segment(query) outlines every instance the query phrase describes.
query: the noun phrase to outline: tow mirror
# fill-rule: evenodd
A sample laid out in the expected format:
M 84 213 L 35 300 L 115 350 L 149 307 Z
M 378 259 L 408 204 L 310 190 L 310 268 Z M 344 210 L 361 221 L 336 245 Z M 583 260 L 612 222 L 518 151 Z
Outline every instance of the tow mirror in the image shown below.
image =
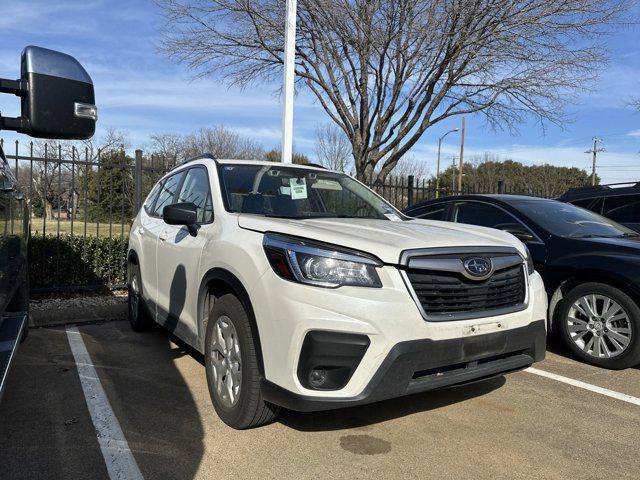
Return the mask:
M 185 203 L 179 203 L 168 205 L 163 208 L 163 218 L 164 222 L 170 225 L 179 225 L 186 226 L 192 236 L 196 236 L 200 226 L 197 220 L 197 206 L 193 203 L 187 202 Z
M 28 46 L 23 50 L 21 62 L 21 79 L 13 81 L 0 79 L 0 93 L 12 93 L 21 97 L 21 116 L 17 118 L 0 117 L 0 129 L 4 128 L 27 134 L 33 137 L 57 139 L 88 139 L 94 134 L 97 117 L 97 110 L 92 79 L 76 59 L 63 53 L 35 46 Z

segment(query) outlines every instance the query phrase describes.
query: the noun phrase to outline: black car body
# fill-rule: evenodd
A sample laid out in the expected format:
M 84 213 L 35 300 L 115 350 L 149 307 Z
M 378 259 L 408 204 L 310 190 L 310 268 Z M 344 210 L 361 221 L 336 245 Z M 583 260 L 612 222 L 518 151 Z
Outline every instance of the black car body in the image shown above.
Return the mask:
M 619 184 L 603 185 L 571 189 L 557 199 L 560 201 L 570 203 L 595 212 L 613 220 L 640 233 L 640 182 L 629 184 Z
M 29 218 L 28 211 L 24 197 L 17 189 L 16 180 L 0 146 L 0 396 L 3 392 L 7 374 L 19 342 L 26 334 L 29 300 L 28 268 L 27 259 L 28 223 Z
M 625 298 L 619 302 L 628 302 L 628 315 L 632 316 L 629 334 L 639 346 L 625 363 L 622 356 L 612 361 L 601 361 L 576 354 L 586 361 L 611 368 L 622 368 L 640 360 L 640 273 L 640 236 L 631 230 L 585 210 L 553 200 L 513 195 L 463 195 L 424 202 L 408 208 L 403 212 L 410 216 L 426 219 L 466 223 L 504 230 L 513 234 L 526 244 L 530 251 L 536 268 L 543 278 L 550 300 L 550 328 L 558 332 L 564 319 L 560 317 L 569 295 L 585 285 L 604 285 L 619 291 Z M 603 292 L 597 294 L 608 298 Z

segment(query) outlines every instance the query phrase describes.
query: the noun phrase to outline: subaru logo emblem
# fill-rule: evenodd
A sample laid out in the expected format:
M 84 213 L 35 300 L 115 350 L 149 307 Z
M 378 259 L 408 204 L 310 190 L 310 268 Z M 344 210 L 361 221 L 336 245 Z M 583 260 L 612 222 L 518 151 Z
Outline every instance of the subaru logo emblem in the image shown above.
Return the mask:
M 463 265 L 466 271 L 470 275 L 475 278 L 479 279 L 488 277 L 492 272 L 493 267 L 492 262 L 488 259 L 479 257 L 467 258 L 469 259 L 464 260 Z

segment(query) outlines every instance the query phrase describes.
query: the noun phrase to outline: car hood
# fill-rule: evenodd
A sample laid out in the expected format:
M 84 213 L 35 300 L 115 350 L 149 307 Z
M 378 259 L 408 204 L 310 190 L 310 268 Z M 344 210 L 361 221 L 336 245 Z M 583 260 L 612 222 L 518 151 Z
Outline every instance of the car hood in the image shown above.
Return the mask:
M 640 255 L 640 236 L 638 237 L 625 237 L 619 238 L 617 237 L 613 238 L 601 237 L 576 239 L 579 241 L 593 245 L 593 250 L 603 252 L 605 251 L 610 252 L 626 253 L 636 255 Z
M 495 229 L 446 222 L 415 219 L 404 221 L 398 221 L 367 219 L 291 219 L 269 218 L 257 215 L 239 214 L 238 223 L 241 228 L 262 232 L 272 232 L 301 237 L 350 248 L 372 254 L 381 259 L 384 263 L 397 264 L 401 254 L 404 250 L 443 247 L 464 247 L 473 246 L 488 247 L 505 246 L 516 247 L 524 256 L 525 252 L 523 244 L 512 235 Z

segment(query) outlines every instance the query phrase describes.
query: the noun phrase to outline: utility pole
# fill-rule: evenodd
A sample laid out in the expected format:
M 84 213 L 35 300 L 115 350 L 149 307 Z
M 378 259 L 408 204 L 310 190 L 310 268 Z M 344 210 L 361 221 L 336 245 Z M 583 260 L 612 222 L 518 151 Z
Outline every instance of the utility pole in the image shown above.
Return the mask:
M 460 156 L 459 162 L 458 181 L 458 193 L 460 194 L 462 191 L 462 176 L 463 168 L 464 154 L 465 132 L 465 117 L 462 117 L 461 139 Z
M 443 140 L 448 134 L 453 133 L 459 131 L 459 128 L 454 128 L 443 135 L 439 138 L 438 145 L 437 165 L 436 182 L 435 199 L 439 198 L 440 171 L 441 155 L 441 145 Z
M 452 189 L 451 194 L 453 195 L 455 192 L 456 169 L 456 168 L 456 155 L 452 156 Z
M 282 156 L 281 161 L 284 163 L 292 163 L 294 96 L 295 66 L 296 30 L 296 22 L 297 0 L 287 0 L 285 38 L 284 63 L 283 113 L 282 128 Z
M 601 147 L 599 149 L 598 145 L 601 141 L 601 139 L 597 137 L 593 137 L 593 142 L 594 142 L 592 150 L 585 151 L 585 153 L 593 155 L 592 166 L 592 186 L 595 186 L 596 182 L 596 173 L 597 155 L 598 153 L 606 151 L 605 148 Z

